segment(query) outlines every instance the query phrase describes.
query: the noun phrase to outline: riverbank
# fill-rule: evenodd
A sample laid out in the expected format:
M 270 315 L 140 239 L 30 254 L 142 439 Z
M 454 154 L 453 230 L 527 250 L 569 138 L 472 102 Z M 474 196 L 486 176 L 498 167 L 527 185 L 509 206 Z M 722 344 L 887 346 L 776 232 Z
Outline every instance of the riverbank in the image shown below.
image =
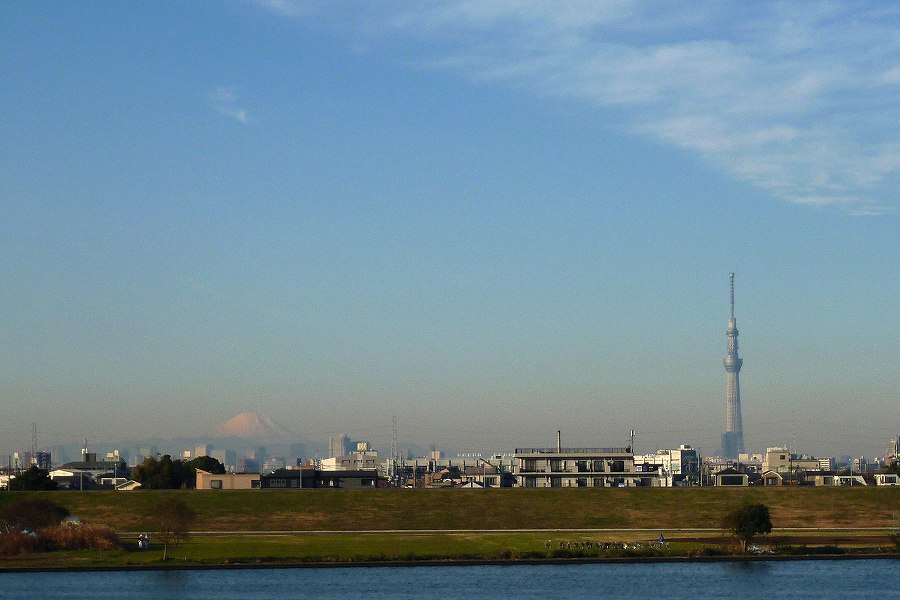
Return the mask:
M 421 561 L 415 560 L 364 561 L 356 562 L 265 562 L 216 564 L 191 564 L 172 562 L 139 565 L 73 566 L 36 566 L 0 567 L 0 573 L 55 572 L 107 572 L 156 570 L 177 571 L 209 570 L 261 569 L 334 568 L 359 567 L 363 568 L 384 567 L 439 567 L 544 565 L 655 563 L 759 562 L 858 560 L 881 560 L 900 561 L 900 552 L 879 554 L 822 554 L 800 555 L 741 555 L 642 557 L 598 558 L 493 559 L 449 559 Z
M 770 507 L 775 531 L 754 541 L 770 556 L 873 556 L 898 551 L 888 535 L 900 524 L 900 488 L 716 488 L 648 489 L 347 490 L 301 490 L 86 492 L 0 493 L 0 504 L 30 496 L 42 496 L 62 505 L 84 522 L 106 524 L 118 531 L 123 548 L 103 551 L 58 551 L 0 558 L 0 568 L 154 568 L 161 563 L 162 547 L 154 543 L 150 550 L 137 551 L 136 536 L 147 528 L 145 518 L 161 498 L 175 495 L 197 513 L 193 537 L 169 551 L 176 566 L 419 564 L 448 561 L 507 562 L 573 560 L 733 559 L 736 554 L 733 544 L 718 528 L 724 513 L 743 502 L 762 502 Z M 654 547 L 662 533 L 665 545 Z
M 479 530 L 643 528 L 649 525 L 665 529 L 718 527 L 725 512 L 745 501 L 769 505 L 775 527 L 896 527 L 900 508 L 900 487 L 802 488 L 759 488 L 632 488 L 440 490 L 417 489 L 196 491 L 192 490 L 120 492 L 34 492 L 64 506 L 69 512 L 87 522 L 106 524 L 117 531 L 139 531 L 145 528 L 145 519 L 162 496 L 175 494 L 199 516 L 194 528 L 206 531 L 347 531 L 370 530 Z M 0 493 L 0 505 L 21 497 L 24 493 Z
M 645 531 L 604 535 L 588 532 L 549 531 L 527 533 L 477 532 L 444 534 L 394 533 L 360 534 L 343 533 L 222 535 L 196 536 L 170 549 L 170 560 L 162 562 L 162 547 L 156 543 L 148 550 L 138 550 L 135 537 L 122 537 L 123 548 L 109 551 L 60 551 L 4 558 L 0 563 L 0 571 L 45 570 L 90 570 L 334 566 L 383 566 L 485 564 L 520 564 L 602 562 L 631 562 L 747 560 L 787 560 L 817 558 L 900 558 L 885 532 L 808 532 L 800 534 L 779 532 L 757 538 L 758 554 L 739 554 L 732 541 L 720 534 L 663 532 L 665 542 L 661 543 Z

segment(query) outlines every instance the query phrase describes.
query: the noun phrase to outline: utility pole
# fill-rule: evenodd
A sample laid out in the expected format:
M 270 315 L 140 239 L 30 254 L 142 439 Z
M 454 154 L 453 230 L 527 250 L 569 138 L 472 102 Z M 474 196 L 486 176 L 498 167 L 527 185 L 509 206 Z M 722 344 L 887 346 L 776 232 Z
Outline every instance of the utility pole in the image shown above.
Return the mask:
M 398 459 L 397 436 L 397 416 L 393 414 L 392 419 L 391 457 L 390 486 L 397 487 L 399 483 L 397 465 Z

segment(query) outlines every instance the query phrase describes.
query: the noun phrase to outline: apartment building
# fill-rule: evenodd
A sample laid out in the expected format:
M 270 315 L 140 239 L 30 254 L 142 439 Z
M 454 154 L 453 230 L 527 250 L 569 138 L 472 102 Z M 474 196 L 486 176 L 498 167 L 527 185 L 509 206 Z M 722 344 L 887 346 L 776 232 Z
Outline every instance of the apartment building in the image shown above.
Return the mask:
M 640 472 L 636 470 L 634 458 L 630 448 L 564 448 L 559 445 L 555 448 L 517 448 L 513 458 L 513 475 L 517 486 L 529 488 L 546 487 L 616 487 L 657 486 L 661 484 L 656 472 Z

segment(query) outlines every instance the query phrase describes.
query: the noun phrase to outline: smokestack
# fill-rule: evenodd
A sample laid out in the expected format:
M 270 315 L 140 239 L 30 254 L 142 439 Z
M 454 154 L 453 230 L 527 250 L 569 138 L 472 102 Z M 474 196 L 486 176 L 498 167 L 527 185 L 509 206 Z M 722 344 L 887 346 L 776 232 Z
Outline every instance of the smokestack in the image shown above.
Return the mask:
M 557 430 L 557 452 L 561 454 L 561 430 Z

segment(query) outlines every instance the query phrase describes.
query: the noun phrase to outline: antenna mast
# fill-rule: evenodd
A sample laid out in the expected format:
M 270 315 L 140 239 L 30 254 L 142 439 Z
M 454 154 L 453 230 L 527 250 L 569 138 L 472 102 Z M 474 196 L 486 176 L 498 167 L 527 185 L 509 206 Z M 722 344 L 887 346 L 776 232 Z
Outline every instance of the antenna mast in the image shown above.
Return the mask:
M 731 321 L 735 321 L 734 304 L 735 306 L 734 295 L 734 273 L 732 272 L 729 274 L 730 278 L 730 317 Z
M 31 453 L 30 463 L 33 465 L 38 465 L 37 456 L 37 432 L 36 423 L 33 422 L 32 427 Z

